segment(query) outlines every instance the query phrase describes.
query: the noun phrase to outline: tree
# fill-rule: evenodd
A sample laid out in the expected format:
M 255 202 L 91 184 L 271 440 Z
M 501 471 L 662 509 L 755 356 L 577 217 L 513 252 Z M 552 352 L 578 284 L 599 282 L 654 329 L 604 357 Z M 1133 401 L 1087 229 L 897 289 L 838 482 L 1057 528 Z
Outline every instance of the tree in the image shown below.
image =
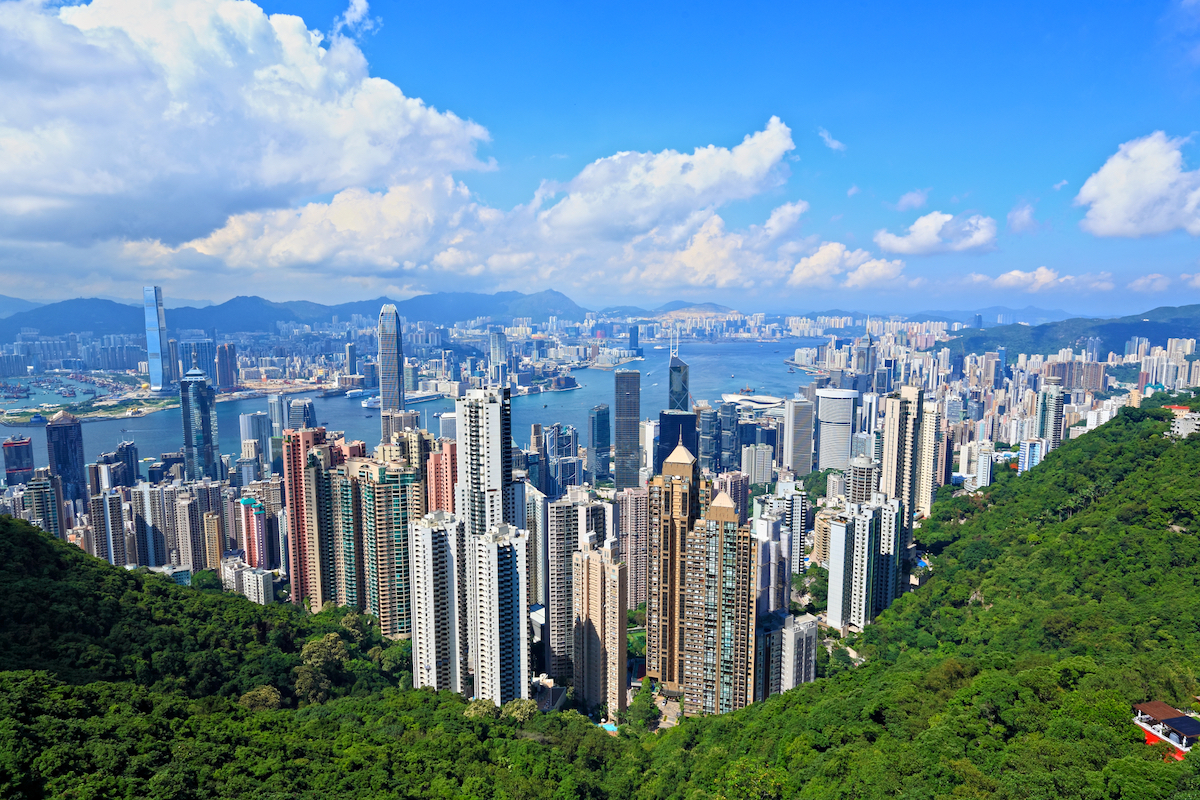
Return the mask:
M 467 705 L 463 711 L 464 716 L 473 719 L 494 719 L 499 715 L 500 711 L 490 699 L 481 698 L 472 701 Z
M 281 703 L 281 693 L 273 685 L 261 685 L 240 696 L 239 705 L 252 711 L 271 710 L 279 708 Z
M 506 718 L 511 718 L 522 724 L 527 722 L 536 717 L 539 712 L 538 706 L 536 700 L 519 698 L 510 701 L 503 706 L 501 713 L 501 717 Z

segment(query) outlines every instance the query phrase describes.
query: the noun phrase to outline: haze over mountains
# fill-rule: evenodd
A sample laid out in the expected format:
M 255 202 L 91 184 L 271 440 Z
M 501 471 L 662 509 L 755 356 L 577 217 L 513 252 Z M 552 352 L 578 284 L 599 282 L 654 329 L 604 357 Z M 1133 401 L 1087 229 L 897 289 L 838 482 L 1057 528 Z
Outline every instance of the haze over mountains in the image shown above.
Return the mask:
M 512 291 L 489 294 L 466 292 L 447 292 L 421 295 L 401 301 L 383 297 L 334 305 L 305 301 L 276 302 L 257 296 L 238 296 L 223 303 L 183 306 L 167 301 L 167 322 L 169 329 L 196 329 L 230 331 L 274 331 L 278 322 L 306 324 L 328 321 L 335 315 L 344 320 L 355 314 L 374 317 L 383 303 L 394 303 L 403 317 L 446 325 L 487 316 L 498 322 L 526 316 L 543 323 L 551 316 L 579 321 L 590 310 L 559 291 L 549 290 L 530 294 Z M 10 341 L 24 328 L 36 329 L 41 335 L 51 336 L 87 330 L 97 335 L 139 333 L 143 325 L 140 303 L 107 297 L 79 298 L 46 304 L 0 295 L 0 340 Z M 1018 322 L 1057 321 L 1071 318 L 1067 311 L 1030 308 L 1017 310 L 992 306 L 978 311 L 931 311 L 905 317 L 914 320 L 936 319 L 970 322 L 977 313 L 983 315 L 985 326 L 1004 313 Z M 602 313 L 649 319 L 683 311 L 694 311 L 699 314 L 725 314 L 736 309 L 719 303 L 675 300 L 650 309 L 635 305 L 612 306 L 601 309 Z M 863 317 L 869 312 L 839 309 L 792 309 L 773 313 Z M 748 313 L 764 309 L 745 308 L 738 310 Z

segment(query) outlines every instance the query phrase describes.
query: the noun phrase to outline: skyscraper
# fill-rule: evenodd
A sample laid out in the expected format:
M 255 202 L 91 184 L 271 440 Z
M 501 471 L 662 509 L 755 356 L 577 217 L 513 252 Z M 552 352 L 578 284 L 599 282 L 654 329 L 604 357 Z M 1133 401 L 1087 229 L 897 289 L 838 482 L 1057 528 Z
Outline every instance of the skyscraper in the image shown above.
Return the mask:
M 152 391 L 160 391 L 171 382 L 173 369 L 163 361 L 170 358 L 168 342 L 166 335 L 165 314 L 161 287 L 149 286 L 143 289 L 144 312 L 147 348 L 147 359 L 150 387 Z
M 279 394 L 268 395 L 267 413 L 271 423 L 272 429 L 271 437 L 281 437 L 283 434 L 283 430 L 289 427 L 288 420 L 287 405 L 284 396 Z
M 693 525 L 707 511 L 712 486 L 701 478 L 696 458 L 680 444 L 663 463 L 662 472 L 651 479 L 647 486 L 649 495 L 650 545 L 648 564 L 646 667 L 647 675 L 663 684 L 663 690 L 675 696 L 681 694 L 684 683 L 683 646 L 685 634 L 682 601 L 688 589 L 683 561 L 688 537 Z
M 899 594 L 901 577 L 900 561 L 902 548 L 901 507 L 897 499 L 885 500 L 881 494 L 876 494 L 868 504 L 848 504 L 845 510 L 839 512 L 830 520 L 828 624 L 836 629 L 851 626 L 862 629 L 878 614 L 890 606 Z
M 294 430 L 299 430 L 318 427 L 314 403 L 311 398 L 299 398 L 291 400 L 288 406 L 287 422 L 285 427 Z
M 188 479 L 193 481 L 208 477 L 218 481 L 224 477 L 220 473 L 220 456 L 218 448 L 218 427 L 215 391 L 210 384 L 204 371 L 194 364 L 181 381 L 180 385 L 184 446 L 185 472 Z
M 589 411 L 588 422 L 588 433 L 587 470 L 593 477 L 593 481 L 605 480 L 609 479 L 611 451 L 611 429 L 609 408 L 608 404 L 601 404 L 594 407 Z
M 755 580 L 755 540 L 749 528 L 739 525 L 737 512 L 731 499 L 723 493 L 716 496 L 702 518 L 693 522 L 680 553 L 680 638 L 676 641 L 680 664 L 679 689 L 682 693 L 681 707 L 686 714 L 711 714 L 724 713 L 742 708 L 752 702 L 756 589 Z
M 236 350 L 236 345 L 232 343 L 224 343 L 216 347 L 216 384 L 218 388 L 232 388 L 238 385 L 238 366 Z
M 47 424 L 46 433 L 49 466 L 51 474 L 57 477 L 61 484 L 63 501 L 87 501 L 85 460 L 81 424 L 77 418 L 65 411 L 58 411 Z
M 854 407 L 858 394 L 856 390 L 836 389 L 820 389 L 816 391 L 817 401 L 817 426 L 818 458 L 817 469 L 845 469 L 849 461 L 854 418 Z
M 615 395 L 614 408 L 614 426 L 615 462 L 614 483 L 617 491 L 627 488 L 637 487 L 639 482 L 639 443 L 638 438 L 640 411 L 640 372 L 633 370 L 617 370 L 614 374 Z
M 792 471 L 796 476 L 803 476 L 813 471 L 813 405 L 806 398 L 788 398 L 784 404 L 784 424 L 783 435 L 779 450 L 779 459 L 782 468 Z
M 317 448 L 326 443 L 325 429 L 321 428 L 294 430 L 289 428 L 285 431 L 283 445 L 283 468 L 287 515 L 288 551 L 290 561 L 287 572 L 291 580 L 291 602 L 298 604 L 306 602 L 317 612 L 325 602 L 335 599 L 332 538 L 328 520 L 330 512 L 328 495 L 323 492 L 322 471 L 329 466 L 327 453 L 323 460 Z
M 211 338 L 191 338 L 178 343 L 184 376 L 191 367 L 196 366 L 207 376 L 214 376 L 216 365 L 216 344 Z
M 506 336 L 503 331 L 492 331 L 489 335 L 489 365 L 507 364 L 508 348 Z
M 698 453 L 698 438 L 696 415 L 688 411 L 677 410 L 664 410 L 659 413 L 658 440 L 655 457 L 653 461 L 653 474 L 661 474 L 663 462 L 681 444 L 691 453 Z
M 672 350 L 668 368 L 669 378 L 669 387 L 668 410 L 673 410 L 691 412 L 691 398 L 689 390 L 689 367 L 678 355 L 677 347 Z
M 399 317 L 396 307 L 392 304 L 385 304 L 381 309 L 378 322 L 378 339 L 379 345 L 378 364 L 381 410 L 404 410 L 404 392 L 402 378 L 403 355 Z
M 915 512 L 923 517 L 929 517 L 935 495 L 942 482 L 944 474 L 944 460 L 947 455 L 944 449 L 944 437 L 941 424 L 941 416 L 936 405 L 931 403 L 923 408 L 921 421 L 919 466 L 916 478 Z
M 411 534 L 412 636 L 413 684 L 415 688 L 428 687 L 436 691 L 466 692 L 469 684 L 467 607 L 468 601 L 465 533 L 462 523 L 446 512 L 434 511 L 416 523 Z
M 619 559 L 617 539 L 608 538 L 597 548 L 597 534 L 592 534 L 585 539 L 581 549 L 572 555 L 573 584 L 573 681 L 577 696 L 586 709 L 606 705 L 610 719 L 616 719 L 618 714 L 626 709 L 627 701 L 627 566 Z
M 123 567 L 128 563 L 137 564 L 136 554 L 127 553 L 123 511 L 122 506 L 122 496 L 117 491 L 107 491 L 89 499 L 88 504 L 89 521 L 91 528 L 92 555 L 107 561 L 115 566 Z
M 920 468 L 920 440 L 923 400 L 920 387 L 902 386 L 897 394 L 885 398 L 885 411 L 883 446 L 884 450 L 880 478 L 880 491 L 889 498 L 899 500 L 902 513 L 902 525 L 905 536 L 904 548 L 910 543 L 912 517 L 916 511 L 917 479 Z
M 14 434 L 4 441 L 3 448 L 6 486 L 12 487 L 29 482 L 34 476 L 34 461 L 32 441 L 30 437 Z
M 499 707 L 515 699 L 528 698 L 530 691 L 530 631 L 527 580 L 527 532 L 502 523 L 481 534 L 466 533 L 468 604 L 469 657 L 474 679 L 475 698 L 490 699 Z
M 257 456 L 259 460 L 261 474 L 267 475 L 271 472 L 270 443 L 273 433 L 272 421 L 266 412 L 253 412 L 239 415 L 240 439 L 243 443 L 251 439 L 257 443 Z M 254 564 L 250 566 L 259 566 Z
M 649 494 L 647 488 L 628 488 L 616 494 L 618 514 L 620 558 L 627 566 L 628 584 L 627 593 L 629 608 L 636 609 L 638 605 L 647 601 L 647 589 L 649 549 Z
M 509 389 L 473 389 L 456 401 L 457 431 L 457 486 L 455 504 L 457 514 L 464 521 L 468 535 L 481 536 L 501 523 L 518 521 L 517 503 L 519 490 L 513 480 L 510 451 L 511 441 L 511 411 Z
M 1045 441 L 1045 454 L 1049 454 L 1061 444 L 1063 432 L 1063 398 L 1062 377 L 1052 375 L 1044 377 L 1044 386 L 1038 397 L 1037 416 L 1037 437 Z
M 721 436 L 719 415 L 716 410 L 709 406 L 696 406 L 695 412 L 698 432 L 698 459 L 701 470 L 707 470 L 714 473 L 720 472 L 723 467 L 720 457 L 720 444 Z
M 549 674 L 557 680 L 571 681 L 573 673 L 573 621 L 571 605 L 574 591 L 572 585 L 572 557 L 591 534 L 598 540 L 606 539 L 613 531 L 613 508 L 611 504 L 594 500 L 586 491 L 578 487 L 571 487 L 565 498 L 548 504 L 547 582 L 548 586 L 547 621 L 550 650 Z
M 846 473 L 846 495 L 848 503 L 861 504 L 868 503 L 878 490 L 878 471 L 875 464 L 869 457 L 857 456 L 851 460 Z
M 345 345 L 345 372 L 348 376 L 357 374 L 358 361 L 357 356 L 357 348 L 355 343 L 352 342 Z
M 25 482 L 24 504 L 26 509 L 31 515 L 31 521 L 44 532 L 61 539 L 65 538 L 66 528 L 63 518 L 63 498 L 59 479 L 51 474 L 48 468 L 40 468 L 35 471 L 34 476 Z

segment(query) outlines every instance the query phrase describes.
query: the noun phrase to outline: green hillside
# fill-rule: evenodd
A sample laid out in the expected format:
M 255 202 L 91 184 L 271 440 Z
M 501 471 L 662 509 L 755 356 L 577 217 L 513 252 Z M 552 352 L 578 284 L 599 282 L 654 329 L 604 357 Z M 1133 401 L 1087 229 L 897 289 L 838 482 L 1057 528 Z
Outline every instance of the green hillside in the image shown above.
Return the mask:
M 853 668 L 843 654 L 825 664 L 829 677 L 734 714 L 690 720 L 658 735 L 626 726 L 611 738 L 576 713 L 528 716 L 519 707 L 500 717 L 472 715 L 462 698 L 397 688 L 378 652 L 372 659 L 333 612 L 306 618 L 289 609 L 260 609 L 243 600 L 170 587 L 158 578 L 115 570 L 15 522 L 0 522 L 0 589 L 7 600 L 35 591 L 11 619 L 0 616 L 0 670 L 0 700 L 0 797 L 128 797 L 815 798 L 1200 798 L 1191 762 L 1163 761 L 1163 750 L 1147 747 L 1130 719 L 1129 704 L 1155 698 L 1187 708 L 1196 702 L 1200 631 L 1200 438 L 1171 443 L 1164 411 L 1127 409 L 1115 420 L 1053 452 L 1038 468 L 1020 477 L 1006 473 L 983 495 L 944 500 L 915 535 L 934 560 L 933 575 L 849 644 L 866 661 Z M 203 667 L 181 682 L 179 665 L 141 674 L 139 663 L 168 662 L 178 647 L 184 665 L 215 644 L 223 655 L 215 692 L 196 687 Z M 337 674 L 328 700 L 296 686 L 306 664 Z M 245 699 L 246 688 L 260 683 L 278 688 L 282 707 Z M 166 642 L 161 653 L 129 645 L 128 640 Z M 272 659 L 285 659 L 292 671 L 263 669 Z
M 1195 338 L 1200 336 L 1200 305 L 1160 307 L 1147 312 L 1113 319 L 1074 318 L 1035 326 L 1011 325 L 964 330 L 946 343 L 938 343 L 934 349 L 949 346 L 952 352 L 983 353 L 1004 345 L 1010 353 L 1051 354 L 1068 347 L 1079 351 L 1087 337 L 1097 337 L 1101 339 L 1100 355 L 1102 361 L 1108 352 L 1124 353 L 1124 344 L 1133 336 L 1147 337 L 1152 344 L 1165 346 L 1167 338 Z

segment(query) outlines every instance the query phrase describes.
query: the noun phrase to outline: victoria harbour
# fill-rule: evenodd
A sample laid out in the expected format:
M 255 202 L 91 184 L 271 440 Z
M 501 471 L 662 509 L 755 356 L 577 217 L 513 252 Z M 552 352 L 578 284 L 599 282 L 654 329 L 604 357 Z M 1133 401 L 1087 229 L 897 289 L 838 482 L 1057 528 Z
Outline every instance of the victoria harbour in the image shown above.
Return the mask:
M 692 400 L 719 404 L 721 395 L 751 389 L 756 393 L 786 397 L 811 380 L 802 372 L 791 373 L 783 360 L 791 357 L 796 347 L 812 347 L 827 340 L 790 338 L 775 342 L 748 342 L 684 343 L 679 354 L 689 363 Z M 580 388 L 512 397 L 512 434 L 519 446 L 527 446 L 531 425 L 561 423 L 586 432 L 588 410 L 596 405 L 613 402 L 613 370 L 579 369 L 574 372 Z M 178 406 L 138 417 L 85 421 L 82 431 L 87 459 L 93 459 L 124 441 L 135 441 L 142 459 L 179 450 L 182 424 Z M 330 430 L 344 431 L 348 439 L 373 443 L 379 440 L 379 411 L 362 408 L 360 397 L 319 397 L 317 392 L 287 394 L 288 399 L 313 397 L 319 423 Z M 630 362 L 621 368 L 640 371 L 643 417 L 653 416 L 667 402 L 666 368 L 670 350 L 647 348 L 643 360 Z M 266 410 L 266 397 L 217 403 L 220 452 L 237 453 L 240 448 L 239 415 Z M 437 433 L 437 415 L 454 410 L 454 400 L 444 398 L 410 406 L 421 413 L 421 427 Z M 46 465 L 45 428 L 20 426 L 4 429 L 32 437 L 37 467 Z

